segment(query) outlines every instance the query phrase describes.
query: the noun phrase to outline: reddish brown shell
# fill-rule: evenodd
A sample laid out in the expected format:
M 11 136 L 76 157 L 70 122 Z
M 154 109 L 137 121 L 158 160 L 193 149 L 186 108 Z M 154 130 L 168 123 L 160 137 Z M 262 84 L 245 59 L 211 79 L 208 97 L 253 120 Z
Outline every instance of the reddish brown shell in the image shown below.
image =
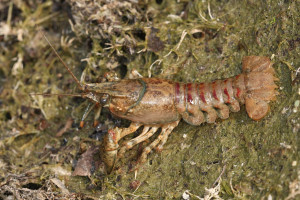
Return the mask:
M 248 56 L 243 59 L 243 69 L 246 73 L 245 80 L 245 84 L 247 93 L 245 99 L 246 109 L 249 117 L 255 120 L 259 120 L 265 116 L 269 110 L 269 106 L 268 104 L 271 100 L 275 100 L 276 96 L 279 93 L 275 90 L 278 86 L 273 82 L 278 79 L 274 75 L 274 70 L 272 67 L 273 63 L 271 62 L 269 58 L 265 57 L 257 56 Z
M 274 100 L 277 93 L 276 89 L 277 87 L 274 82 L 276 79 L 274 76 L 274 69 L 272 68 L 272 64 L 269 58 L 260 56 L 248 56 L 243 59 L 243 73 L 234 77 L 222 80 L 217 80 L 211 83 L 175 83 L 175 104 L 177 110 L 185 121 L 193 125 L 198 125 L 204 122 L 213 123 L 218 116 L 223 119 L 229 118 L 229 111 L 236 112 L 240 110 L 240 104 L 246 104 L 246 109 L 249 117 L 255 120 L 259 120 L 266 115 L 269 109 L 269 101 Z

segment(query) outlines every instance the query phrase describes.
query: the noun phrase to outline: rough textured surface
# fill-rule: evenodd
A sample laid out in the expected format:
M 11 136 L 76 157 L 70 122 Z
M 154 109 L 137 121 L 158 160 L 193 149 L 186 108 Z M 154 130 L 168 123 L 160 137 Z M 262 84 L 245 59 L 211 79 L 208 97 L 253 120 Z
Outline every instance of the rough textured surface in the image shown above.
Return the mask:
M 21 199 L 66 198 L 99 199 L 189 199 L 195 199 L 209 195 L 226 199 L 232 198 L 259 199 L 293 199 L 299 198 L 300 177 L 299 156 L 300 103 L 299 101 L 300 31 L 299 1 L 234 1 L 177 1 L 169 0 L 131 1 L 125 2 L 99 0 L 95 1 L 17 0 L 9 1 L 3 0 L 0 4 L 0 199 L 5 199 L 11 196 Z M 87 82 L 101 81 L 106 72 L 113 70 L 121 77 L 129 76 L 131 70 L 135 69 L 144 76 L 164 78 L 186 82 L 201 82 L 230 77 L 241 72 L 241 59 L 247 55 L 258 55 L 272 58 L 279 86 L 277 100 L 270 105 L 270 113 L 260 121 L 256 122 L 248 117 L 244 107 L 237 113 L 231 114 L 229 119 L 219 120 L 214 124 L 204 124 L 197 127 L 181 122 L 173 132 L 161 153 L 152 153 L 148 160 L 136 174 L 128 172 L 141 150 L 142 146 L 135 147 L 121 160 L 115 172 L 109 175 L 103 174 L 99 155 L 94 155 L 94 163 L 87 163 L 89 177 L 70 176 L 78 160 L 92 161 L 79 157 L 91 147 L 101 145 L 101 139 L 110 126 L 128 126 L 128 122 L 115 119 L 104 109 L 101 114 L 100 123 L 95 129 L 92 125 L 93 117 L 89 116 L 83 129 L 77 129 L 82 116 L 89 103 L 77 97 L 37 96 L 29 93 L 78 93 L 76 85 L 45 41 L 42 33 L 43 31 L 73 72 Z M 60 137 L 55 136 L 65 125 L 70 117 L 74 120 L 73 125 Z

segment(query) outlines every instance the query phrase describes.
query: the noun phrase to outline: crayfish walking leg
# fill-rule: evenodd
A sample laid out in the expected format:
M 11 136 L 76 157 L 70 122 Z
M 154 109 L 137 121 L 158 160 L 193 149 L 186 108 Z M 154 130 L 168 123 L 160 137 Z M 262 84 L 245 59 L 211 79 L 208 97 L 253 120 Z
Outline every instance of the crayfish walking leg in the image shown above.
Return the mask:
M 126 151 L 130 149 L 137 144 L 141 143 L 149 138 L 160 128 L 162 128 L 161 132 L 157 138 L 148 146 L 144 149 L 138 161 L 139 164 L 146 162 L 147 155 L 156 147 L 157 151 L 161 151 L 170 134 L 174 128 L 178 125 L 179 121 L 178 119 L 177 121 L 167 124 L 162 125 L 144 126 L 142 133 L 138 136 L 128 141 L 124 141 L 120 149 L 117 142 L 127 135 L 136 131 L 141 125 L 137 123 L 132 123 L 129 128 L 122 129 L 116 128 L 109 130 L 104 140 L 104 146 L 103 159 L 105 163 L 107 168 L 107 172 L 110 173 L 113 169 L 117 159 L 122 157 Z
M 162 151 L 163 147 L 163 146 L 166 142 L 168 138 L 168 137 L 176 126 L 178 125 L 179 121 L 175 121 L 175 122 L 168 124 L 162 126 L 162 130 L 160 134 L 150 145 L 143 149 L 143 151 L 140 157 L 139 158 L 138 163 L 141 163 L 139 164 L 146 162 L 147 156 L 152 150 L 153 148 L 154 150 L 155 146 L 157 151 Z
M 110 173 L 113 169 L 117 159 L 117 155 L 119 147 L 119 143 L 118 145 L 119 140 L 127 135 L 136 131 L 142 125 L 138 123 L 131 123 L 129 127 L 127 128 L 119 128 L 117 127 L 113 129 L 110 129 L 105 137 L 104 136 L 103 145 L 104 145 L 103 150 L 102 158 L 107 168 L 107 172 Z

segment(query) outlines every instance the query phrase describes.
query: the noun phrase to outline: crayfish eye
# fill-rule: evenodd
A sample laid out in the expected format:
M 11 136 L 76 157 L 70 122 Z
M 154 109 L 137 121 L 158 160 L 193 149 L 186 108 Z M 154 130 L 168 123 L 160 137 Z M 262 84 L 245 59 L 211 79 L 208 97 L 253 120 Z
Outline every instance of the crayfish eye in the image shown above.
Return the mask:
M 103 95 L 100 100 L 100 102 L 103 106 L 104 105 L 108 102 L 109 96 L 108 94 L 103 94 Z

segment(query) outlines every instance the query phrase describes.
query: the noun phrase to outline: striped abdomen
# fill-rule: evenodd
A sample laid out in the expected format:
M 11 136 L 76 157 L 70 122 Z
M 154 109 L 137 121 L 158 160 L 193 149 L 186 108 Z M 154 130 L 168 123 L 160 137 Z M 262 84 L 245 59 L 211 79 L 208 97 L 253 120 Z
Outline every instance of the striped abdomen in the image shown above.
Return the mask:
M 175 83 L 175 107 L 185 121 L 193 125 L 198 125 L 204 122 L 214 123 L 218 115 L 221 119 L 225 119 L 229 117 L 229 111 L 236 112 L 240 110 L 240 105 L 245 104 L 248 115 L 254 120 L 258 120 L 265 116 L 269 109 L 269 101 L 274 100 L 277 93 L 276 89 L 277 87 L 274 82 L 276 80 L 270 59 L 266 57 L 256 56 L 248 56 L 243 59 L 243 73 L 234 77 L 223 80 L 218 80 L 211 83 Z
M 240 104 L 244 104 L 245 100 L 244 98 L 245 92 L 244 75 L 243 74 L 224 80 L 218 80 L 211 83 L 175 83 L 175 103 L 177 110 L 181 115 L 186 122 L 194 125 L 198 125 L 204 122 L 214 123 L 218 115 L 221 119 L 225 119 L 229 117 L 229 111 L 236 112 L 240 110 Z

